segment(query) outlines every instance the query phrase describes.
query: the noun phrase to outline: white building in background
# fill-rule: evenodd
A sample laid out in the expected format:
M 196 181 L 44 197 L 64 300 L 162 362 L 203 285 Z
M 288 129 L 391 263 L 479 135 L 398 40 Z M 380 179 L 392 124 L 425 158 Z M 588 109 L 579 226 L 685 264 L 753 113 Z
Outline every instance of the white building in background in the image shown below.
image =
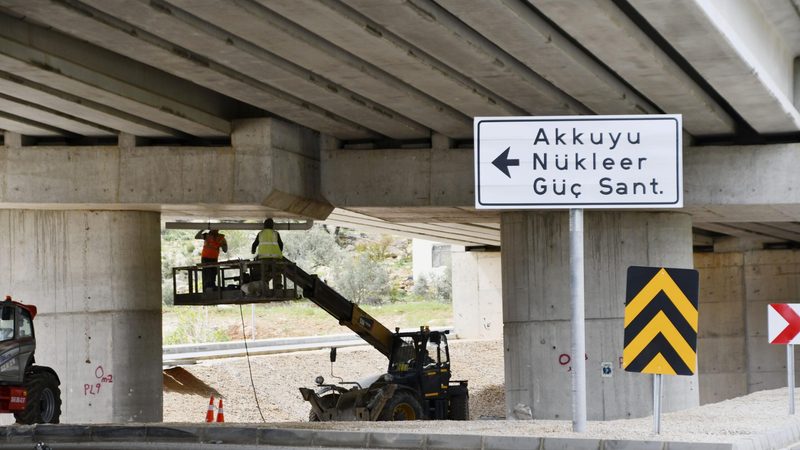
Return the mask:
M 433 267 L 433 246 L 438 243 L 435 242 L 421 239 L 412 239 L 412 269 L 414 282 L 418 281 L 422 275 L 427 275 Z
M 430 274 L 435 272 L 439 274 L 451 266 L 451 245 L 437 242 L 420 239 L 412 239 L 412 265 L 413 279 L 415 283 L 422 277 L 430 279 Z

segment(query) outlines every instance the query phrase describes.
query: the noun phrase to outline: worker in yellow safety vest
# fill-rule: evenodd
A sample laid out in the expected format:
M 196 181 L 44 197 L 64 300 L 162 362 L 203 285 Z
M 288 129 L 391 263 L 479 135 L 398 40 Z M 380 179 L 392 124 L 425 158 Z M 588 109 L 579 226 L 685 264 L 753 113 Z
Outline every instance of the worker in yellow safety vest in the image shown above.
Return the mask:
M 218 260 L 220 249 L 224 252 L 227 252 L 228 246 L 224 235 L 219 233 L 217 229 L 210 228 L 208 233 L 204 233 L 201 229 L 195 236 L 196 239 L 203 239 L 204 242 L 201 254 L 201 263 L 216 263 Z M 218 270 L 216 267 L 203 267 L 202 274 L 203 290 L 216 288 L 216 281 Z
M 279 260 L 283 258 L 282 250 L 284 245 L 279 233 L 274 228 L 274 220 L 270 218 L 264 221 L 264 228 L 259 232 L 251 246 L 251 252 L 255 254 L 255 259 L 275 259 Z M 281 281 L 281 277 L 279 273 L 274 273 L 271 277 L 273 281 L 273 289 L 281 289 L 282 285 Z

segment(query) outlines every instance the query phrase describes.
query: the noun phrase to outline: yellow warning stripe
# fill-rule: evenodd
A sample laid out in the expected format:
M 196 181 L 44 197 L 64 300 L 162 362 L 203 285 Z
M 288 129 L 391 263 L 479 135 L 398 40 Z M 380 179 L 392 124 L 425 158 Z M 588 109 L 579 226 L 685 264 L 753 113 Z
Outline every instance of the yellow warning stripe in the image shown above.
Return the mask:
M 679 332 L 663 312 L 659 311 L 655 316 L 628 345 L 623 350 L 623 357 L 624 367 L 627 367 L 652 340 L 660 331 L 689 369 L 694 373 L 695 369 L 696 353 Z
M 666 271 L 663 267 L 625 307 L 624 322 L 624 326 L 627 327 L 660 291 L 663 291 L 672 302 L 687 321 L 696 333 L 698 324 L 698 311 Z
M 642 373 L 661 374 L 676 375 L 676 373 L 672 366 L 669 364 L 661 353 L 658 353 L 651 361 L 647 366 L 643 368 Z M 693 373 L 695 368 L 692 368 Z

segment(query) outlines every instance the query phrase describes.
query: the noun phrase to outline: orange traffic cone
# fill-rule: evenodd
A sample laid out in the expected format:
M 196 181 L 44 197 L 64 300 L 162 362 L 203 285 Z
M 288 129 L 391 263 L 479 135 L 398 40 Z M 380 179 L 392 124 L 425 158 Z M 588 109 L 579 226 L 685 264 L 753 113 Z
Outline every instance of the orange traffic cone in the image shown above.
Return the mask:
M 216 422 L 220 423 L 225 421 L 224 418 L 223 401 L 221 397 L 219 400 L 218 410 L 217 415 Z
M 207 411 L 206 418 L 206 422 L 213 422 L 214 420 L 214 397 L 213 394 L 210 398 L 210 400 Z

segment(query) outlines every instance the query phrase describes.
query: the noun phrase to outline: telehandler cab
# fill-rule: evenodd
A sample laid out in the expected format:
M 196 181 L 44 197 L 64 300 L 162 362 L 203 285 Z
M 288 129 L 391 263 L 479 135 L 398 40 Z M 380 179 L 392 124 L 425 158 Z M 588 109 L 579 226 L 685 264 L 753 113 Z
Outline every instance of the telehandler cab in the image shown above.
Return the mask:
M 325 384 L 323 376 L 316 377 L 317 389 L 300 388 L 303 398 L 312 404 L 309 421 L 382 420 L 413 420 L 434 419 L 467 420 L 469 416 L 467 381 L 451 381 L 449 354 L 446 335 L 449 331 L 430 331 L 426 326 L 415 332 L 395 332 L 387 373 L 361 382 L 342 382 L 338 384 Z M 334 347 L 331 351 L 331 364 L 336 360 L 336 352 Z
M 59 423 L 61 411 L 60 381 L 55 371 L 49 367 L 34 365 L 34 354 L 36 343 L 33 325 L 33 320 L 37 312 L 36 307 L 13 301 L 10 296 L 6 296 L 5 300 L 0 303 L 0 413 L 13 413 L 18 423 L 25 424 L 48 423 Z

